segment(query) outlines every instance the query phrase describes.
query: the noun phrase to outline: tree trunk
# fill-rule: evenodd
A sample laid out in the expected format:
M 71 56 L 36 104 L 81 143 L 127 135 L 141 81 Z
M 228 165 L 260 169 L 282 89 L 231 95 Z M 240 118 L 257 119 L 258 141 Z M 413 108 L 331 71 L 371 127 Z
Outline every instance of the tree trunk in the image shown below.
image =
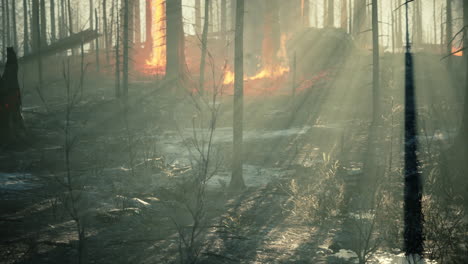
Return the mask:
M 12 26 L 13 32 L 13 44 L 16 52 L 17 50 L 18 52 L 18 46 L 17 29 L 16 12 L 16 0 L 14 0 L 12 3 L 12 18 L 13 28 Z
M 468 149 L 467 147 L 468 143 L 468 53 L 466 50 L 463 52 L 463 56 L 465 61 L 466 66 L 465 71 L 465 85 L 464 106 L 464 110 L 462 124 L 460 132 L 460 135 L 464 138 L 462 138 L 464 145 L 464 150 Z M 463 0 L 463 10 L 464 32 L 464 47 L 468 47 L 468 0 Z
M 195 32 L 197 35 L 201 33 L 201 5 L 200 0 L 195 0 Z
M 23 0 L 23 49 L 24 55 L 28 54 L 29 52 L 29 36 L 28 21 L 28 17 L 27 0 Z
M 202 44 L 201 42 L 202 48 L 200 64 L 200 71 L 199 88 L 199 92 L 203 97 L 205 88 L 204 86 L 205 66 L 206 62 L 207 44 L 208 30 L 208 26 L 211 19 L 210 20 L 209 13 L 209 4 L 210 0 L 205 0 L 204 22 L 202 36 Z
M 183 24 L 182 9 L 182 0 L 174 0 L 172 1 L 167 1 L 166 4 L 167 30 L 166 47 L 166 56 L 167 60 L 166 65 L 166 79 L 172 82 L 178 82 L 184 78 L 185 54 L 184 47 L 185 49 L 184 36 Z
M 221 32 L 222 34 L 224 39 L 226 40 L 227 32 L 227 14 L 226 16 L 227 10 L 227 5 L 226 1 L 228 0 L 221 0 Z
M 309 27 L 310 25 L 310 4 L 309 0 L 302 0 L 301 3 L 302 9 L 302 13 L 301 15 L 302 19 L 302 23 L 305 28 Z
M 2 145 L 11 143 L 20 136 L 19 134 L 24 128 L 23 120 L 21 114 L 21 98 L 18 80 L 18 65 L 16 53 L 13 48 L 7 48 L 7 60 L 3 75 L 0 80 L 0 125 L 2 129 L 0 129 L 0 144 Z
M 73 33 L 73 25 L 72 12 L 70 0 L 67 1 L 68 17 L 69 22 L 68 20 L 69 35 L 70 34 L 71 36 Z
M 121 93 L 120 88 L 120 73 L 121 75 L 120 68 L 120 31 L 120 17 L 121 16 L 117 15 L 116 20 L 116 29 L 115 47 L 116 45 L 115 52 L 115 81 L 116 79 L 115 88 L 115 94 L 117 98 L 120 98 Z
M 451 41 L 453 33 L 452 30 L 452 0 L 446 0 L 446 49 L 447 55 L 452 53 L 452 45 Z M 448 56 L 447 59 L 447 68 L 450 74 L 452 67 L 452 56 Z
M 95 49 L 96 61 L 96 69 L 98 73 L 100 70 L 99 52 L 99 38 L 98 36 L 95 40 L 96 50 Z M 98 13 L 96 8 L 95 11 L 95 28 L 96 32 L 99 32 L 99 26 Z
M 124 15 L 123 28 L 123 60 L 122 85 L 122 95 L 126 98 L 128 95 L 128 86 L 129 64 L 129 18 L 130 0 L 124 0 L 123 15 Z
M 32 45 L 32 50 L 33 52 L 37 52 L 40 46 L 40 21 L 39 17 L 40 13 L 39 4 L 39 0 L 32 0 L 32 18 L 31 25 Z
M 6 0 L 5 2 L 6 20 L 6 30 L 7 40 L 7 44 L 8 48 L 10 46 L 12 41 L 11 36 L 11 29 L 10 18 L 10 14 L 9 1 L 11 0 Z
M 379 100 L 380 82 L 380 78 L 379 71 L 380 73 L 379 52 L 379 33 L 378 10 L 378 0 L 372 0 L 372 31 L 373 53 L 373 118 L 372 120 L 374 125 L 378 122 L 379 114 Z
M 89 0 L 89 27 L 90 29 L 94 29 L 94 9 L 93 4 L 94 0 Z M 90 44 L 90 49 L 93 50 L 94 50 L 94 45 L 92 41 Z
M 147 51 L 151 51 L 152 49 L 153 44 L 152 35 L 152 25 L 153 21 L 152 14 L 151 0 L 146 0 L 146 41 L 145 48 Z
M 109 33 L 107 25 L 107 19 L 108 21 L 107 14 L 107 4 L 106 0 L 103 0 L 102 4 L 103 10 L 103 30 L 105 42 L 105 48 L 104 46 L 106 58 L 106 63 L 109 64 L 109 54 L 110 46 L 109 37 Z
M 41 0 L 40 3 L 40 15 L 41 19 L 40 24 L 40 31 L 41 45 L 45 47 L 46 45 L 47 47 L 47 24 L 46 13 L 45 0 Z
M 2 58 L 2 62 L 5 62 L 7 56 L 6 55 L 6 49 L 7 43 L 6 38 L 6 34 L 2 34 L 2 53 L 1 51 Z M 5 0 L 2 0 L 2 28 L 5 29 L 7 28 L 6 25 Z
M 353 29 L 353 33 L 356 38 L 361 39 L 362 39 L 362 34 L 363 28 L 365 24 L 366 18 L 366 1 L 364 0 L 354 0 L 356 1 L 354 5 L 354 16 L 353 23 L 354 21 Z M 362 40 L 361 43 L 362 45 Z
M 327 19 L 327 27 L 334 27 L 334 11 L 335 7 L 334 4 L 334 0 L 328 0 L 328 4 Z
M 243 78 L 244 74 L 243 67 L 243 43 L 244 21 L 244 0 L 237 0 L 236 15 L 235 44 L 235 67 L 234 100 L 233 132 L 233 149 L 232 172 L 230 187 L 231 190 L 240 190 L 245 188 L 245 185 L 243 177 L 243 103 Z
M 347 30 L 348 26 L 348 21 L 347 12 L 348 7 L 347 6 L 347 0 L 341 0 L 341 28 L 345 30 Z
M 140 1 L 138 0 L 134 0 L 134 18 L 135 16 L 134 24 L 135 38 L 135 42 L 138 48 L 140 48 L 141 38 L 141 22 L 140 5 Z
M 56 39 L 56 28 L 55 11 L 55 2 L 54 0 L 50 0 L 50 15 L 51 33 L 51 42 L 54 42 Z
M 437 33 L 437 22 L 436 5 L 436 0 L 433 0 L 433 19 L 434 35 L 434 45 L 437 44 L 438 40 Z

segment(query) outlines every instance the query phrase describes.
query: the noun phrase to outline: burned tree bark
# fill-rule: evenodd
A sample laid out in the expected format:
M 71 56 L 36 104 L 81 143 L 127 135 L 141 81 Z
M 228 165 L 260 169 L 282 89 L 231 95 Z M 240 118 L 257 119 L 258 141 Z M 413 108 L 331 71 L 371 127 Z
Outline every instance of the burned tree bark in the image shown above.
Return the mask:
M 244 22 L 244 0 L 236 0 L 236 18 L 235 41 L 235 72 L 234 95 L 234 105 L 233 128 L 233 147 L 232 170 L 230 185 L 230 190 L 240 190 L 245 188 L 245 185 L 243 177 L 243 161 L 242 157 L 243 147 L 243 78 L 244 74 L 243 67 L 243 44 Z
M 184 78 L 185 56 L 185 52 L 184 50 L 185 46 L 183 25 L 182 8 L 182 0 L 174 0 L 172 1 L 167 1 L 166 4 L 167 30 L 167 41 L 166 56 L 167 60 L 166 67 L 166 79 L 170 81 L 179 81 Z
M 134 1 L 134 18 L 135 16 L 134 22 L 135 38 L 135 42 L 139 49 L 141 42 L 141 24 L 140 5 L 140 1 L 138 0 L 136 1 Z
M 123 22 L 123 48 L 122 77 L 122 95 L 126 98 L 128 95 L 128 86 L 129 64 L 129 10 L 130 0 L 124 0 L 124 4 L 123 11 L 124 12 L 123 17 L 124 21 Z
M 372 121 L 374 125 L 378 122 L 379 114 L 379 99 L 380 81 L 380 77 L 379 48 L 379 33 L 378 10 L 378 0 L 372 0 L 372 28 L 373 50 L 373 75 L 372 73 L 373 79 L 373 114 Z
M 50 0 L 50 16 L 51 34 L 51 42 L 54 42 L 56 39 L 56 29 L 55 12 L 55 4 L 54 0 Z
M 466 78 L 465 83 L 464 107 L 462 124 L 461 129 L 459 134 L 461 138 L 463 144 L 462 148 L 467 149 L 468 141 L 468 53 L 464 50 L 463 55 L 466 65 L 465 72 L 466 70 L 465 77 Z M 468 0 L 463 0 L 463 10 L 464 32 L 464 48 L 468 47 Z
M 451 31 L 453 30 L 452 23 L 452 0 L 446 0 L 446 52 L 447 54 L 451 54 L 452 50 L 452 42 L 451 44 L 453 32 Z M 447 60 L 447 68 L 449 72 L 451 72 L 452 66 L 452 57 L 448 55 Z
M 45 0 L 40 0 L 40 34 L 41 44 L 42 46 L 46 46 L 47 44 L 47 21 L 45 4 Z
M 18 51 L 18 44 L 17 29 L 16 12 L 16 1 L 13 1 L 12 4 L 12 20 L 13 28 L 12 26 L 13 34 L 13 45 L 16 51 Z
M 4 145 L 10 143 L 20 137 L 21 133 L 24 129 L 23 119 L 21 113 L 21 97 L 17 74 L 18 74 L 18 62 L 16 54 L 13 48 L 7 48 L 7 60 L 3 74 L 0 79 L 0 128 L 0 145 Z
M 152 17 L 151 0 L 146 0 L 146 34 L 145 49 L 149 51 L 151 51 L 153 45 L 152 42 Z
M 205 0 L 204 22 L 202 36 L 201 44 L 202 48 L 201 58 L 200 65 L 200 72 L 199 87 L 199 91 L 200 95 L 204 95 L 204 77 L 205 73 L 206 57 L 207 49 L 208 31 L 208 27 L 210 20 L 209 13 L 210 15 L 209 9 L 210 3 L 209 5 L 210 0 Z
M 29 38 L 28 19 L 28 15 L 27 0 L 23 0 L 23 51 L 24 55 L 25 55 L 29 53 Z

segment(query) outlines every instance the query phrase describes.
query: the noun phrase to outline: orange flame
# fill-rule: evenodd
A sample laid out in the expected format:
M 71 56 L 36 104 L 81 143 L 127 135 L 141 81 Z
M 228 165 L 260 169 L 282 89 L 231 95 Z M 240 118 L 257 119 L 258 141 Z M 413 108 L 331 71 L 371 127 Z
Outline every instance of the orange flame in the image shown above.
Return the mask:
M 254 76 L 248 77 L 244 77 L 244 81 L 250 81 L 268 78 L 275 79 L 281 77 L 290 71 L 289 67 L 281 64 L 287 64 L 287 59 L 286 46 L 287 36 L 283 34 L 281 37 L 281 46 L 278 52 L 277 56 L 282 62 L 275 63 L 269 58 L 263 58 L 264 63 L 264 67 L 257 72 Z M 234 83 L 234 73 L 230 69 L 226 69 L 224 73 L 224 78 L 223 85 L 229 85 Z
M 457 51 L 461 49 L 462 48 L 452 47 L 452 52 L 454 56 L 463 56 L 463 51 Z
M 146 61 L 147 68 L 153 72 L 161 75 L 165 74 L 166 68 L 166 28 L 165 5 L 165 0 L 155 0 L 151 1 L 151 5 L 153 14 L 152 37 L 152 41 L 153 45 L 150 59 Z

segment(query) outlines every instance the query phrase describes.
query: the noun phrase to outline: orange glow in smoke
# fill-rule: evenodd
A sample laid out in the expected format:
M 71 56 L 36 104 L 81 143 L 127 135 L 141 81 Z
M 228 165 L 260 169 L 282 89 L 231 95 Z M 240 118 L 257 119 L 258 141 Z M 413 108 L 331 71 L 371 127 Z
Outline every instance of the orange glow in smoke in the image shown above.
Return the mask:
M 257 72 L 254 76 L 248 77 L 244 77 L 244 81 L 250 81 L 264 79 L 268 78 L 269 79 L 276 79 L 281 77 L 290 72 L 289 66 L 283 66 L 287 64 L 286 43 L 287 39 L 286 35 L 281 35 L 281 46 L 278 52 L 277 56 L 280 60 L 280 62 L 274 62 L 268 58 L 263 58 L 264 63 L 264 67 Z M 234 83 L 234 73 L 230 69 L 226 69 L 224 74 L 224 78 L 223 85 L 229 85 Z
M 165 74 L 166 68 L 166 28 L 165 5 L 165 0 L 152 0 L 151 4 L 153 15 L 152 36 L 153 42 L 153 46 L 149 60 L 146 60 L 146 65 L 149 70 L 153 73 L 162 75 Z
M 452 47 L 452 52 L 454 56 L 463 56 L 463 51 L 457 51 L 461 49 L 460 48 Z

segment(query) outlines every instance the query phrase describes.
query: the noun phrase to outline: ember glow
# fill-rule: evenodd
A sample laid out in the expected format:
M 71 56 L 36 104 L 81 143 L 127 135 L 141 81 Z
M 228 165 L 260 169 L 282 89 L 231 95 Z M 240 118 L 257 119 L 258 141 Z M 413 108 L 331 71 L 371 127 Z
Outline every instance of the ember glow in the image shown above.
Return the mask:
M 147 69 L 152 73 L 160 75 L 164 75 L 166 70 L 166 27 L 165 4 L 165 0 L 155 0 L 151 1 L 153 16 L 152 34 L 153 46 L 150 57 L 146 62 Z
M 452 52 L 454 56 L 459 56 L 459 57 L 463 56 L 463 51 L 457 51 L 461 49 L 462 48 L 457 47 L 452 47 Z

